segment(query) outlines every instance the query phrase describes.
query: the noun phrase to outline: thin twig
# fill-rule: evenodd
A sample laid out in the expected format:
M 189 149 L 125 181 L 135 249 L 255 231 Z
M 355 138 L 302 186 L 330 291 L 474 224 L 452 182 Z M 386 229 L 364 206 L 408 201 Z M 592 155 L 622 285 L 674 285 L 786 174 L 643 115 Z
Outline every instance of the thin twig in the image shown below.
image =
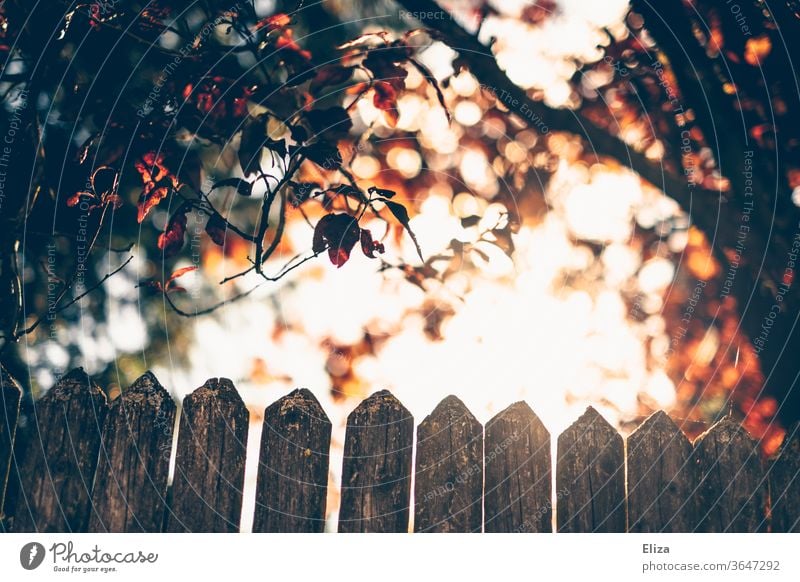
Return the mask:
M 240 300 L 248 296 L 262 285 L 264 283 L 259 283 L 247 291 L 238 294 L 231 298 L 223 300 L 218 303 L 206 308 L 192 312 L 185 311 L 178 307 L 172 300 L 168 292 L 164 292 L 163 294 L 166 301 L 176 314 L 181 315 L 179 316 L 190 318 L 209 314 L 226 305 Z
M 133 254 L 127 260 L 114 270 L 108 273 L 94 285 L 75 297 L 67 303 L 47 313 L 48 317 L 62 312 L 66 309 L 75 304 L 95 290 L 99 288 L 111 277 L 126 267 L 133 259 Z M 14 337 L 15 340 L 22 336 L 32 332 L 42 323 L 45 317 L 39 317 L 32 325 L 27 328 L 17 332 Z M 65 287 L 65 290 L 71 288 L 71 285 Z

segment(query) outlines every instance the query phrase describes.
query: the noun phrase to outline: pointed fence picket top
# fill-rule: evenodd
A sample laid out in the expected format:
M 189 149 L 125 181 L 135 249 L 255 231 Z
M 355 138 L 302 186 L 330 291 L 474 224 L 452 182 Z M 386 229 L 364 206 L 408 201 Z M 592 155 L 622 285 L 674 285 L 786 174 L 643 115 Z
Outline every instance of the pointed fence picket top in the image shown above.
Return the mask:
M 264 415 L 257 480 L 256 503 L 253 532 L 324 532 L 329 462 L 329 453 L 332 425 L 319 402 L 308 389 L 298 389 L 266 408 Z
M 147 372 L 139 378 L 111 404 L 104 428 L 101 451 L 93 489 L 93 508 L 89 523 L 89 531 L 133 533 L 160 531 L 164 516 L 171 447 L 176 409 L 175 402 L 151 372 Z
M 35 425 L 24 445 L 15 454 L 19 470 L 20 491 L 15 510 L 13 530 L 17 532 L 82 532 L 86 530 L 90 509 L 92 484 L 97 463 L 102 431 L 108 408 L 105 394 L 82 369 L 78 368 L 65 375 L 36 403 L 31 420 Z
M 249 415 L 244 403 L 230 380 L 220 378 L 210 380 L 185 398 L 180 421 L 174 475 L 166 526 L 167 532 L 238 532 L 240 523 Z
M 727 416 L 689 445 L 683 433 L 662 411 L 651 416 L 623 442 L 622 437 L 591 407 L 558 437 L 554 492 L 551 485 L 550 435 L 527 404 L 515 403 L 489 421 L 484 429 L 460 400 L 450 395 L 419 425 L 415 482 L 415 531 L 551 531 L 552 499 L 557 503 L 557 532 L 593 532 L 628 531 L 793 532 L 800 531 L 800 429 L 795 425 L 766 473 L 758 445 L 737 422 Z M 236 532 L 240 525 L 249 414 L 231 381 L 214 378 L 185 398 L 176 443 L 173 434 L 176 406 L 151 374 L 144 374 L 109 407 L 103 391 L 79 368 L 64 376 L 44 397 L 19 412 L 21 389 L 7 373 L 0 369 L 4 432 L 0 432 L 0 472 L 7 490 L 0 530 L 13 532 L 158 531 Z M 382 390 L 365 399 L 348 417 L 343 459 L 339 532 L 407 532 L 410 514 L 414 421 L 407 409 L 390 393 Z M 317 401 L 308 390 L 297 390 L 266 408 L 256 495 L 255 531 L 322 531 L 324 527 L 331 424 Z M 164 500 L 171 445 L 177 445 L 173 483 Z
M 783 444 L 778 455 L 770 465 L 771 532 L 800 533 L 800 422 L 788 430 Z
M 339 532 L 408 532 L 414 417 L 389 391 L 383 390 L 372 395 L 363 401 L 348 417 L 343 457 L 341 503 Z
M 485 465 L 484 528 L 485 532 L 552 532 L 552 497 L 550 435 L 539 419 L 525 402 L 516 402 L 496 415 L 486 424 L 484 461 Z
M 482 525 L 483 453 L 483 427 L 461 401 L 454 396 L 447 396 L 418 427 L 415 478 L 415 513 L 414 528 L 416 532 L 480 532 Z
M 559 436 L 558 441 L 556 487 L 558 532 L 624 532 L 626 527 L 624 456 L 624 444 L 621 436 L 593 407 L 589 407 L 583 415 Z
M 677 533 L 694 531 L 696 510 L 693 504 L 693 496 L 697 483 L 691 443 L 665 412 L 659 410 L 646 419 L 627 439 L 628 531 L 643 533 L 654 532 Z
M 726 416 L 695 440 L 694 453 L 699 472 L 699 484 L 696 495 L 699 518 L 698 530 L 705 532 L 752 532 L 763 531 L 766 527 L 767 482 L 761 461 L 758 443 L 750 437 L 743 427 L 730 416 Z
M 3 511 L 6 492 L 15 440 L 16 430 L 19 415 L 22 389 L 13 377 L 0 364 L 0 521 L 4 520 Z

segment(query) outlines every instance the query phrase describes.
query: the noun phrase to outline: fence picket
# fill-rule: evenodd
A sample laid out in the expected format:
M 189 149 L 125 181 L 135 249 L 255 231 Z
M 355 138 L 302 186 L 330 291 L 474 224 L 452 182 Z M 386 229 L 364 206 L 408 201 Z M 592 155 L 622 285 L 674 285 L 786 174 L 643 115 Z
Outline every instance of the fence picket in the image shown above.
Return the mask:
M 454 396 L 447 396 L 418 427 L 415 478 L 415 512 L 414 529 L 418 532 L 480 532 L 482 527 L 483 449 L 483 427 L 461 401 Z
M 793 426 L 767 472 L 757 443 L 729 414 L 691 443 L 663 410 L 653 414 L 624 440 L 592 406 L 557 438 L 556 491 L 552 490 L 551 436 L 536 415 L 523 401 L 513 404 L 482 426 L 458 398 L 449 395 L 418 425 L 413 530 L 420 532 L 551 532 L 554 497 L 557 504 L 558 532 L 623 532 L 666 532 L 719 532 L 800 532 L 800 424 Z M 229 379 L 211 379 L 184 399 L 177 443 L 172 442 L 176 405 L 151 373 L 144 374 L 109 407 L 104 393 L 80 367 L 67 374 L 26 412 L 17 382 L 0 365 L 0 509 L 0 531 L 237 532 L 240 526 L 249 417 L 246 407 Z M 300 388 L 266 407 L 260 446 L 253 531 L 260 532 L 324 532 L 332 425 L 313 393 Z M 385 389 L 367 398 L 348 416 L 344 446 L 339 521 L 339 532 L 406 532 L 409 528 L 414 420 L 410 412 Z M 167 489 L 171 445 L 177 444 L 173 484 Z
M 771 527 L 772 532 L 800 533 L 800 468 L 800 422 L 788 430 L 783 444 L 777 457 L 772 463 L 770 469 Z
M 3 512 L 6 489 L 10 472 L 11 460 L 14 447 L 16 431 L 20 408 L 22 389 L 13 377 L 0 364 L 0 397 L 2 401 L 0 423 L 0 523 L 4 517 Z
M 696 513 L 693 503 L 693 493 L 697 485 L 695 466 L 692 460 L 692 444 L 664 411 L 658 411 L 646 419 L 627 439 L 628 531 L 642 533 L 655 532 L 676 533 L 693 531 L 697 524 L 693 521 Z
M 256 504 L 253 532 L 324 532 L 329 461 L 329 453 L 332 425 L 320 404 L 310 391 L 301 389 L 292 392 L 266 408 L 264 415 L 257 483 Z
M 180 422 L 174 475 L 166 526 L 167 532 L 238 532 L 240 523 L 249 414 L 241 398 L 229 379 L 220 378 L 210 380 L 185 398 Z
M 550 435 L 540 420 L 525 402 L 516 402 L 496 415 L 486 424 L 484 461 L 485 470 L 484 531 L 489 532 L 552 532 L 552 497 Z
M 593 407 L 589 407 L 583 415 L 559 436 L 558 444 L 556 477 L 558 532 L 624 532 L 626 524 L 624 458 L 624 447 L 622 437 Z
M 698 531 L 709 532 L 751 532 L 764 531 L 766 524 L 765 514 L 767 495 L 766 480 L 760 457 L 758 445 L 738 422 L 727 415 L 695 440 L 694 452 L 700 473 L 696 499 L 699 515 Z
M 413 435 L 413 416 L 389 391 L 383 390 L 368 397 L 348 416 L 343 458 L 341 501 L 339 532 L 408 532 Z
M 108 406 L 105 394 L 82 369 L 78 368 L 65 375 L 35 404 L 35 426 L 20 449 L 15 451 L 19 471 L 20 489 L 16 507 L 13 529 L 17 532 L 81 532 L 86 530 L 91 500 L 91 489 L 99 452 L 102 430 Z
M 172 399 L 152 373 L 148 372 L 139 378 L 111 404 L 103 432 L 102 445 L 93 490 L 93 508 L 89 523 L 89 531 L 135 533 L 160 531 L 164 516 L 167 481 L 176 407 Z

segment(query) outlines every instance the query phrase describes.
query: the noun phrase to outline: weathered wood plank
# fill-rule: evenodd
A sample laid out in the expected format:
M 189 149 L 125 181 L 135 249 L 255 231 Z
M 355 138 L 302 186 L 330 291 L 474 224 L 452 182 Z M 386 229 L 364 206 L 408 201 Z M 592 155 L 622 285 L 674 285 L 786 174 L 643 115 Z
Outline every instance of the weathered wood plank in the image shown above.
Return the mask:
M 329 453 L 332 425 L 319 402 L 309 390 L 299 388 L 266 408 L 264 415 L 257 483 L 256 504 L 253 532 L 324 532 L 329 462 Z
M 800 533 L 800 423 L 794 425 L 788 430 L 783 444 L 777 456 L 772 462 L 770 468 L 771 529 L 772 532 L 795 533 Z
M 558 493 L 557 508 L 558 532 L 624 532 L 626 524 L 624 459 L 624 444 L 621 436 L 594 408 L 589 407 L 583 415 L 559 436 L 558 441 L 556 489 Z
M 249 415 L 244 403 L 230 380 L 221 378 L 210 380 L 185 398 L 180 422 L 171 503 L 168 507 L 167 532 L 238 532 L 240 524 Z
M 81 368 L 68 373 L 35 404 L 32 420 L 36 426 L 22 448 L 15 453 L 19 469 L 20 489 L 15 511 L 14 532 L 81 532 L 86 530 L 90 509 L 92 484 L 97 463 L 103 424 L 109 407 L 104 393 Z
M 89 531 L 112 532 L 160 532 L 164 516 L 166 492 L 176 407 L 171 397 L 151 373 L 147 372 L 111 404 L 104 428 L 101 451 L 93 491 L 93 509 L 89 524 Z
M 6 491 L 14 446 L 22 393 L 22 389 L 13 377 L 0 364 L 0 523 L 4 518 L 3 511 Z
M 700 481 L 696 496 L 700 516 L 698 530 L 705 532 L 756 532 L 766 529 L 767 482 L 761 461 L 758 443 L 731 416 L 726 416 L 695 440 L 695 456 L 700 472 L 699 477 Z
M 339 518 L 339 532 L 408 532 L 413 438 L 413 416 L 392 394 L 385 390 L 376 393 L 364 400 L 348 417 L 343 457 L 341 508 Z
M 487 423 L 485 433 L 485 471 L 484 528 L 486 532 L 552 532 L 552 497 L 550 435 L 539 419 L 525 402 L 517 402 L 496 415 Z
M 480 532 L 482 527 L 483 449 L 483 426 L 456 396 L 447 396 L 418 427 L 415 479 L 415 515 L 414 528 L 416 532 Z
M 646 419 L 627 439 L 628 531 L 641 533 L 654 532 L 681 533 L 694 531 L 696 527 L 696 509 L 693 504 L 693 494 L 697 485 L 695 466 L 692 457 L 692 444 L 664 411 L 658 411 Z

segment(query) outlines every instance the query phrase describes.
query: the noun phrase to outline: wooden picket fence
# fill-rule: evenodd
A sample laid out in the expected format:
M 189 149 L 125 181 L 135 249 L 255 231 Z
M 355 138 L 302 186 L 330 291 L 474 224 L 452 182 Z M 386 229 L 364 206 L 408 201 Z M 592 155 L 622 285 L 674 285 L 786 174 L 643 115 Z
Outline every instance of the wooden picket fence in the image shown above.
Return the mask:
M 656 412 L 624 440 L 592 407 L 558 437 L 555 468 L 551 461 L 551 436 L 531 409 L 522 402 L 511 405 L 482 426 L 457 397 L 446 397 L 418 427 L 415 446 L 413 417 L 387 390 L 369 396 L 347 417 L 338 526 L 339 532 L 407 532 L 412 510 L 414 532 L 551 532 L 554 526 L 558 532 L 721 532 L 800 531 L 800 431 L 794 428 L 777 459 L 762 460 L 756 442 L 732 418 L 724 418 L 692 443 L 664 412 Z M 16 432 L 21 390 L 4 370 L 2 374 L 3 427 L 0 431 L 0 502 L 9 483 L 4 524 L 5 531 L 237 532 L 240 525 L 249 413 L 230 380 L 214 378 L 185 398 L 180 419 L 173 482 L 167 485 L 176 405 L 152 374 L 146 373 L 109 405 L 103 392 L 81 369 L 68 373 L 33 407 L 34 411 Z M 331 424 L 315 397 L 305 389 L 294 391 L 266 408 L 260 447 L 253 532 L 322 532 L 325 524 Z M 412 450 L 417 449 L 412 500 Z

